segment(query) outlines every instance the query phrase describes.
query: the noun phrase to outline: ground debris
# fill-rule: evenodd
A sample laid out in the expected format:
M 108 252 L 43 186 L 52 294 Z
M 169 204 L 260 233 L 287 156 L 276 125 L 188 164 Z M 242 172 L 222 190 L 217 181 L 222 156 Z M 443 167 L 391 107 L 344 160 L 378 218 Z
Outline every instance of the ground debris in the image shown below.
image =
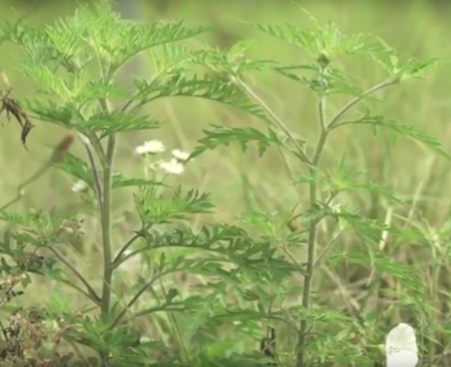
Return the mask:
M 6 111 L 7 118 L 10 120 L 12 114 L 22 127 L 21 134 L 21 140 L 26 150 L 26 140 L 28 135 L 30 131 L 34 126 L 28 116 L 21 107 L 19 103 L 16 99 L 10 97 L 11 88 L 5 91 L 0 91 L 0 99 L 1 101 L 0 114 L 4 111 Z

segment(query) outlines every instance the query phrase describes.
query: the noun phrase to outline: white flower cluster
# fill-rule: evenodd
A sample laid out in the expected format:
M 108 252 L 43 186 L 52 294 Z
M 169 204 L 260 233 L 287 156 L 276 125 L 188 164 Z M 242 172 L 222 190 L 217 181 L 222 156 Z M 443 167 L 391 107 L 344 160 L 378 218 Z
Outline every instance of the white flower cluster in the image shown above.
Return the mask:
M 74 192 L 83 192 L 87 190 L 88 190 L 88 185 L 85 181 L 81 180 L 77 180 L 72 186 L 71 190 Z
M 188 159 L 191 153 L 178 149 L 174 149 L 170 152 L 172 153 L 172 158 L 168 160 L 158 160 L 157 163 L 160 168 L 165 172 L 169 174 L 179 175 L 183 173 L 185 169 L 185 163 Z M 149 140 L 140 145 L 135 148 L 135 154 L 142 156 L 154 156 L 158 154 L 166 152 L 166 148 L 162 141 L 156 140 Z M 84 192 L 88 189 L 88 185 L 83 181 L 79 180 L 73 184 L 72 189 L 73 192 Z
M 165 151 L 165 147 L 163 143 L 161 141 L 155 140 L 151 140 L 145 142 L 141 145 L 137 147 L 136 148 L 135 150 L 136 154 L 140 155 L 151 154 L 156 154 L 161 153 Z
M 167 173 L 172 174 L 179 175 L 184 172 L 184 164 L 189 157 L 190 153 L 177 149 L 171 151 L 173 157 L 167 161 L 159 161 L 159 167 Z M 139 155 L 155 155 L 166 151 L 166 147 L 161 141 L 157 140 L 151 140 L 145 142 L 139 146 L 135 148 L 135 153 Z
M 418 349 L 416 341 L 415 330 L 409 325 L 405 323 L 401 323 L 391 330 L 387 336 L 385 345 L 386 361 L 387 367 L 415 367 L 418 362 Z

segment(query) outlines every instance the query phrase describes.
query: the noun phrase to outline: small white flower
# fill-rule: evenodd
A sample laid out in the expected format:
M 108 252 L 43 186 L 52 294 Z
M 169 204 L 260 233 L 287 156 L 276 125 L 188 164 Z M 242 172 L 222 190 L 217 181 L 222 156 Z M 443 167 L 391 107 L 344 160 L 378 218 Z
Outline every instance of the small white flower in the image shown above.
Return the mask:
M 387 336 L 385 347 L 386 355 L 387 367 L 415 367 L 418 362 L 418 348 L 416 342 L 416 338 L 414 329 L 409 324 L 401 323 L 391 330 Z
M 184 168 L 183 164 L 179 162 L 176 158 L 174 158 L 169 161 L 160 163 L 160 168 L 161 168 L 168 173 L 173 174 L 179 175 L 184 172 Z
M 174 149 L 173 151 L 172 149 L 172 155 L 179 161 L 183 162 L 187 160 L 189 158 L 190 154 L 190 153 L 178 149 Z
M 73 184 L 71 189 L 72 189 L 73 192 L 82 192 L 88 189 L 88 186 L 86 182 L 82 180 L 78 180 Z
M 163 143 L 161 141 L 157 140 L 151 140 L 145 142 L 141 145 L 137 147 L 136 146 L 135 153 L 139 155 L 163 153 L 165 151 L 165 147 Z

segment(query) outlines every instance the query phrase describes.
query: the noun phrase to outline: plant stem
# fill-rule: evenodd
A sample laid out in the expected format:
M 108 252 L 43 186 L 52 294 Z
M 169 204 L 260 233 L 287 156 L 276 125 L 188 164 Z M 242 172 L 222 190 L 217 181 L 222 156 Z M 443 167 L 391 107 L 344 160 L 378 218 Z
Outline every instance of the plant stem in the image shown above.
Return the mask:
M 102 236 L 102 245 L 104 266 L 102 290 L 101 317 L 102 316 L 106 318 L 110 310 L 111 298 L 111 284 L 113 271 L 113 267 L 111 266 L 112 258 L 111 227 L 111 220 L 112 184 L 112 173 L 116 143 L 116 134 L 110 134 L 108 139 L 105 157 L 105 162 L 103 162 L 103 185 L 102 200 L 100 209 Z M 99 101 L 105 112 L 110 112 L 110 107 L 106 99 L 100 99 Z
M 146 232 L 150 229 L 151 225 L 152 224 L 146 224 L 148 225 L 143 226 L 140 230 L 135 233 L 135 235 L 130 238 L 122 247 L 116 255 L 114 259 L 112 260 L 111 265 L 112 269 L 115 269 L 120 266 L 123 261 L 125 261 L 125 259 L 120 259 L 123 255 L 128 249 L 131 246 L 140 238 L 144 237 Z M 128 255 L 126 258 L 129 259 Z
M 95 160 L 93 152 L 91 148 L 91 143 L 88 138 L 79 133 L 79 137 L 86 151 L 87 156 L 90 163 L 93 174 L 94 182 L 95 189 L 99 207 L 102 208 L 103 197 L 102 194 L 102 186 L 101 181 Z
M 400 81 L 397 79 L 390 78 L 378 84 L 367 90 L 357 97 L 352 100 L 341 109 L 334 117 L 327 126 L 328 130 L 334 129 L 341 118 L 354 106 L 360 102 L 363 98 L 376 92 L 384 88 L 397 84 Z
M 84 276 L 78 271 L 76 267 L 71 264 L 60 252 L 53 247 L 48 246 L 50 247 L 47 247 L 58 259 L 70 269 L 75 276 L 77 278 L 78 278 L 85 287 L 87 291 L 86 295 L 97 305 L 99 305 L 101 300 L 95 291 Z
M 102 244 L 103 252 L 104 268 L 102 292 L 102 303 L 101 310 L 102 316 L 107 316 L 110 310 L 111 294 L 111 283 L 113 271 L 111 264 L 112 259 L 111 236 L 111 222 L 112 180 L 112 168 L 114 159 L 114 155 L 116 143 L 116 135 L 114 133 L 108 137 L 106 156 L 106 160 L 103 172 L 103 197 L 101 211 Z
M 314 267 L 315 263 L 316 247 L 316 237 L 317 227 L 319 220 L 318 218 L 314 218 L 310 221 L 308 233 L 308 239 L 307 260 L 305 272 L 302 299 L 302 306 L 306 312 L 309 308 L 310 298 Z M 312 162 L 312 167 L 309 168 L 310 175 L 313 177 L 309 185 L 310 196 L 309 198 L 311 211 L 315 210 L 317 198 L 317 184 L 316 180 L 317 166 L 322 152 L 324 148 L 328 132 L 324 130 L 321 134 L 315 150 L 315 158 Z M 304 350 L 305 339 L 306 339 L 308 326 L 307 319 L 303 318 L 301 322 L 299 330 L 297 350 L 297 367 L 303 366 Z
M 24 195 L 25 193 L 24 188 L 38 179 L 44 174 L 46 173 L 48 169 L 52 167 L 53 163 L 49 160 L 40 168 L 29 178 L 20 184 L 17 188 L 17 196 L 6 204 L 4 205 L 0 208 L 0 212 L 2 212 L 10 206 L 14 204 L 20 200 Z
M 302 161 L 306 163 L 310 163 L 309 159 L 307 155 L 304 150 L 296 139 L 279 116 L 267 105 L 263 99 L 259 97 L 255 91 L 247 85 L 244 81 L 236 77 L 231 79 L 237 84 L 250 96 L 259 103 L 264 110 L 268 113 L 278 126 L 288 138 L 292 143 L 296 150 L 297 155 Z
M 309 166 L 309 171 L 311 178 L 309 186 L 309 193 L 310 209 L 313 215 L 316 207 L 317 197 L 317 171 L 322 153 L 324 149 L 328 134 L 332 130 L 338 125 L 340 120 L 349 110 L 360 102 L 364 97 L 382 89 L 398 83 L 398 79 L 391 79 L 391 78 L 365 91 L 362 95 L 355 98 L 347 104 L 326 124 L 325 113 L 326 95 L 321 95 L 318 107 L 320 130 L 320 134 L 311 163 Z M 316 240 L 317 228 L 320 218 L 312 218 L 309 224 L 307 258 L 302 298 L 302 306 L 307 313 L 309 307 L 313 273 L 316 263 Z M 305 349 L 305 342 L 307 337 L 309 325 L 307 318 L 303 318 L 300 323 L 297 347 L 297 356 L 296 367 L 302 367 L 304 363 Z M 324 76 L 324 68 L 320 75 L 321 80 Z
M 317 171 L 319 163 L 327 138 L 329 132 L 326 125 L 325 118 L 326 95 L 321 95 L 318 105 L 318 113 L 319 117 L 320 133 L 309 169 L 311 178 L 309 186 L 309 197 L 311 214 L 312 216 L 316 208 L 317 196 Z M 302 306 L 307 313 L 309 309 L 312 281 L 315 263 L 316 251 L 316 242 L 317 226 L 320 220 L 319 218 L 313 217 L 310 222 L 308 232 L 308 239 L 307 260 L 305 272 L 302 299 Z M 309 323 L 307 318 L 302 318 L 299 329 L 297 348 L 297 356 L 296 367 L 301 367 L 304 365 L 305 343 L 308 332 Z
M 143 285 L 140 289 L 131 299 L 127 304 L 118 314 L 110 326 L 110 330 L 117 326 L 124 316 L 130 309 L 138 300 L 145 291 L 150 287 L 159 279 L 167 274 L 168 274 L 172 271 L 167 271 L 154 275 L 148 282 Z

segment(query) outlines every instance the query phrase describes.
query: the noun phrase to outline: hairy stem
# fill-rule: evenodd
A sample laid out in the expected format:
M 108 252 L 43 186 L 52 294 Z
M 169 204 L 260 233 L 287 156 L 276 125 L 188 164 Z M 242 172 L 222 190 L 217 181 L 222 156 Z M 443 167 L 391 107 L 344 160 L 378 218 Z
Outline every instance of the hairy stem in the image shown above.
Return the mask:
M 320 130 L 320 134 L 309 169 L 311 180 L 309 186 L 309 194 L 310 210 L 314 213 L 316 206 L 318 192 L 317 179 L 317 171 L 322 153 L 324 149 L 329 132 L 338 126 L 341 119 L 349 110 L 360 102 L 364 97 L 374 93 L 384 88 L 397 84 L 399 81 L 396 79 L 389 79 L 378 84 L 367 90 L 360 96 L 353 99 L 347 104 L 326 124 L 325 112 L 326 100 L 326 95 L 321 96 L 318 106 L 318 110 Z M 308 232 L 308 240 L 307 259 L 302 298 L 302 305 L 304 310 L 308 311 L 310 304 L 310 299 L 313 274 L 316 263 L 316 242 L 317 228 L 320 218 L 313 218 L 310 222 Z M 300 324 L 298 338 L 296 367 L 302 367 L 304 363 L 305 349 L 305 344 L 307 336 L 309 332 L 309 324 L 306 319 L 302 319 Z M 324 68 L 320 75 L 320 79 L 324 78 Z
M 110 310 L 111 298 L 111 285 L 113 270 L 111 265 L 112 257 L 111 215 L 112 189 L 112 173 L 116 143 L 116 134 L 111 134 L 108 138 L 104 164 L 103 167 L 103 176 L 102 180 L 103 184 L 102 200 L 100 212 L 101 216 L 102 244 L 104 266 L 102 290 L 102 294 L 101 315 L 105 317 L 107 316 Z M 111 111 L 107 100 L 102 99 L 100 101 L 102 108 L 106 111 Z
M 111 183 L 112 169 L 116 140 L 116 134 L 111 134 L 108 139 L 106 157 L 106 162 L 103 174 L 103 196 L 101 214 L 102 240 L 104 267 L 102 294 L 102 315 L 106 316 L 110 310 L 111 294 L 111 283 L 113 271 L 111 264 L 112 257 L 111 230 L 111 215 L 112 187 Z
M 322 153 L 324 149 L 328 134 L 325 121 L 325 112 L 326 96 L 321 96 L 318 107 L 320 130 L 320 134 L 309 169 L 311 180 L 309 186 L 309 194 L 310 210 L 314 213 L 317 201 L 317 170 Z M 306 312 L 309 308 L 312 282 L 315 262 L 316 250 L 316 240 L 317 226 L 320 220 L 315 217 L 311 219 L 308 230 L 308 238 L 307 259 L 305 272 L 302 299 L 302 306 Z M 304 362 L 305 343 L 308 332 L 309 325 L 307 319 L 303 318 L 300 324 L 298 336 L 297 351 L 297 367 L 302 367 Z

